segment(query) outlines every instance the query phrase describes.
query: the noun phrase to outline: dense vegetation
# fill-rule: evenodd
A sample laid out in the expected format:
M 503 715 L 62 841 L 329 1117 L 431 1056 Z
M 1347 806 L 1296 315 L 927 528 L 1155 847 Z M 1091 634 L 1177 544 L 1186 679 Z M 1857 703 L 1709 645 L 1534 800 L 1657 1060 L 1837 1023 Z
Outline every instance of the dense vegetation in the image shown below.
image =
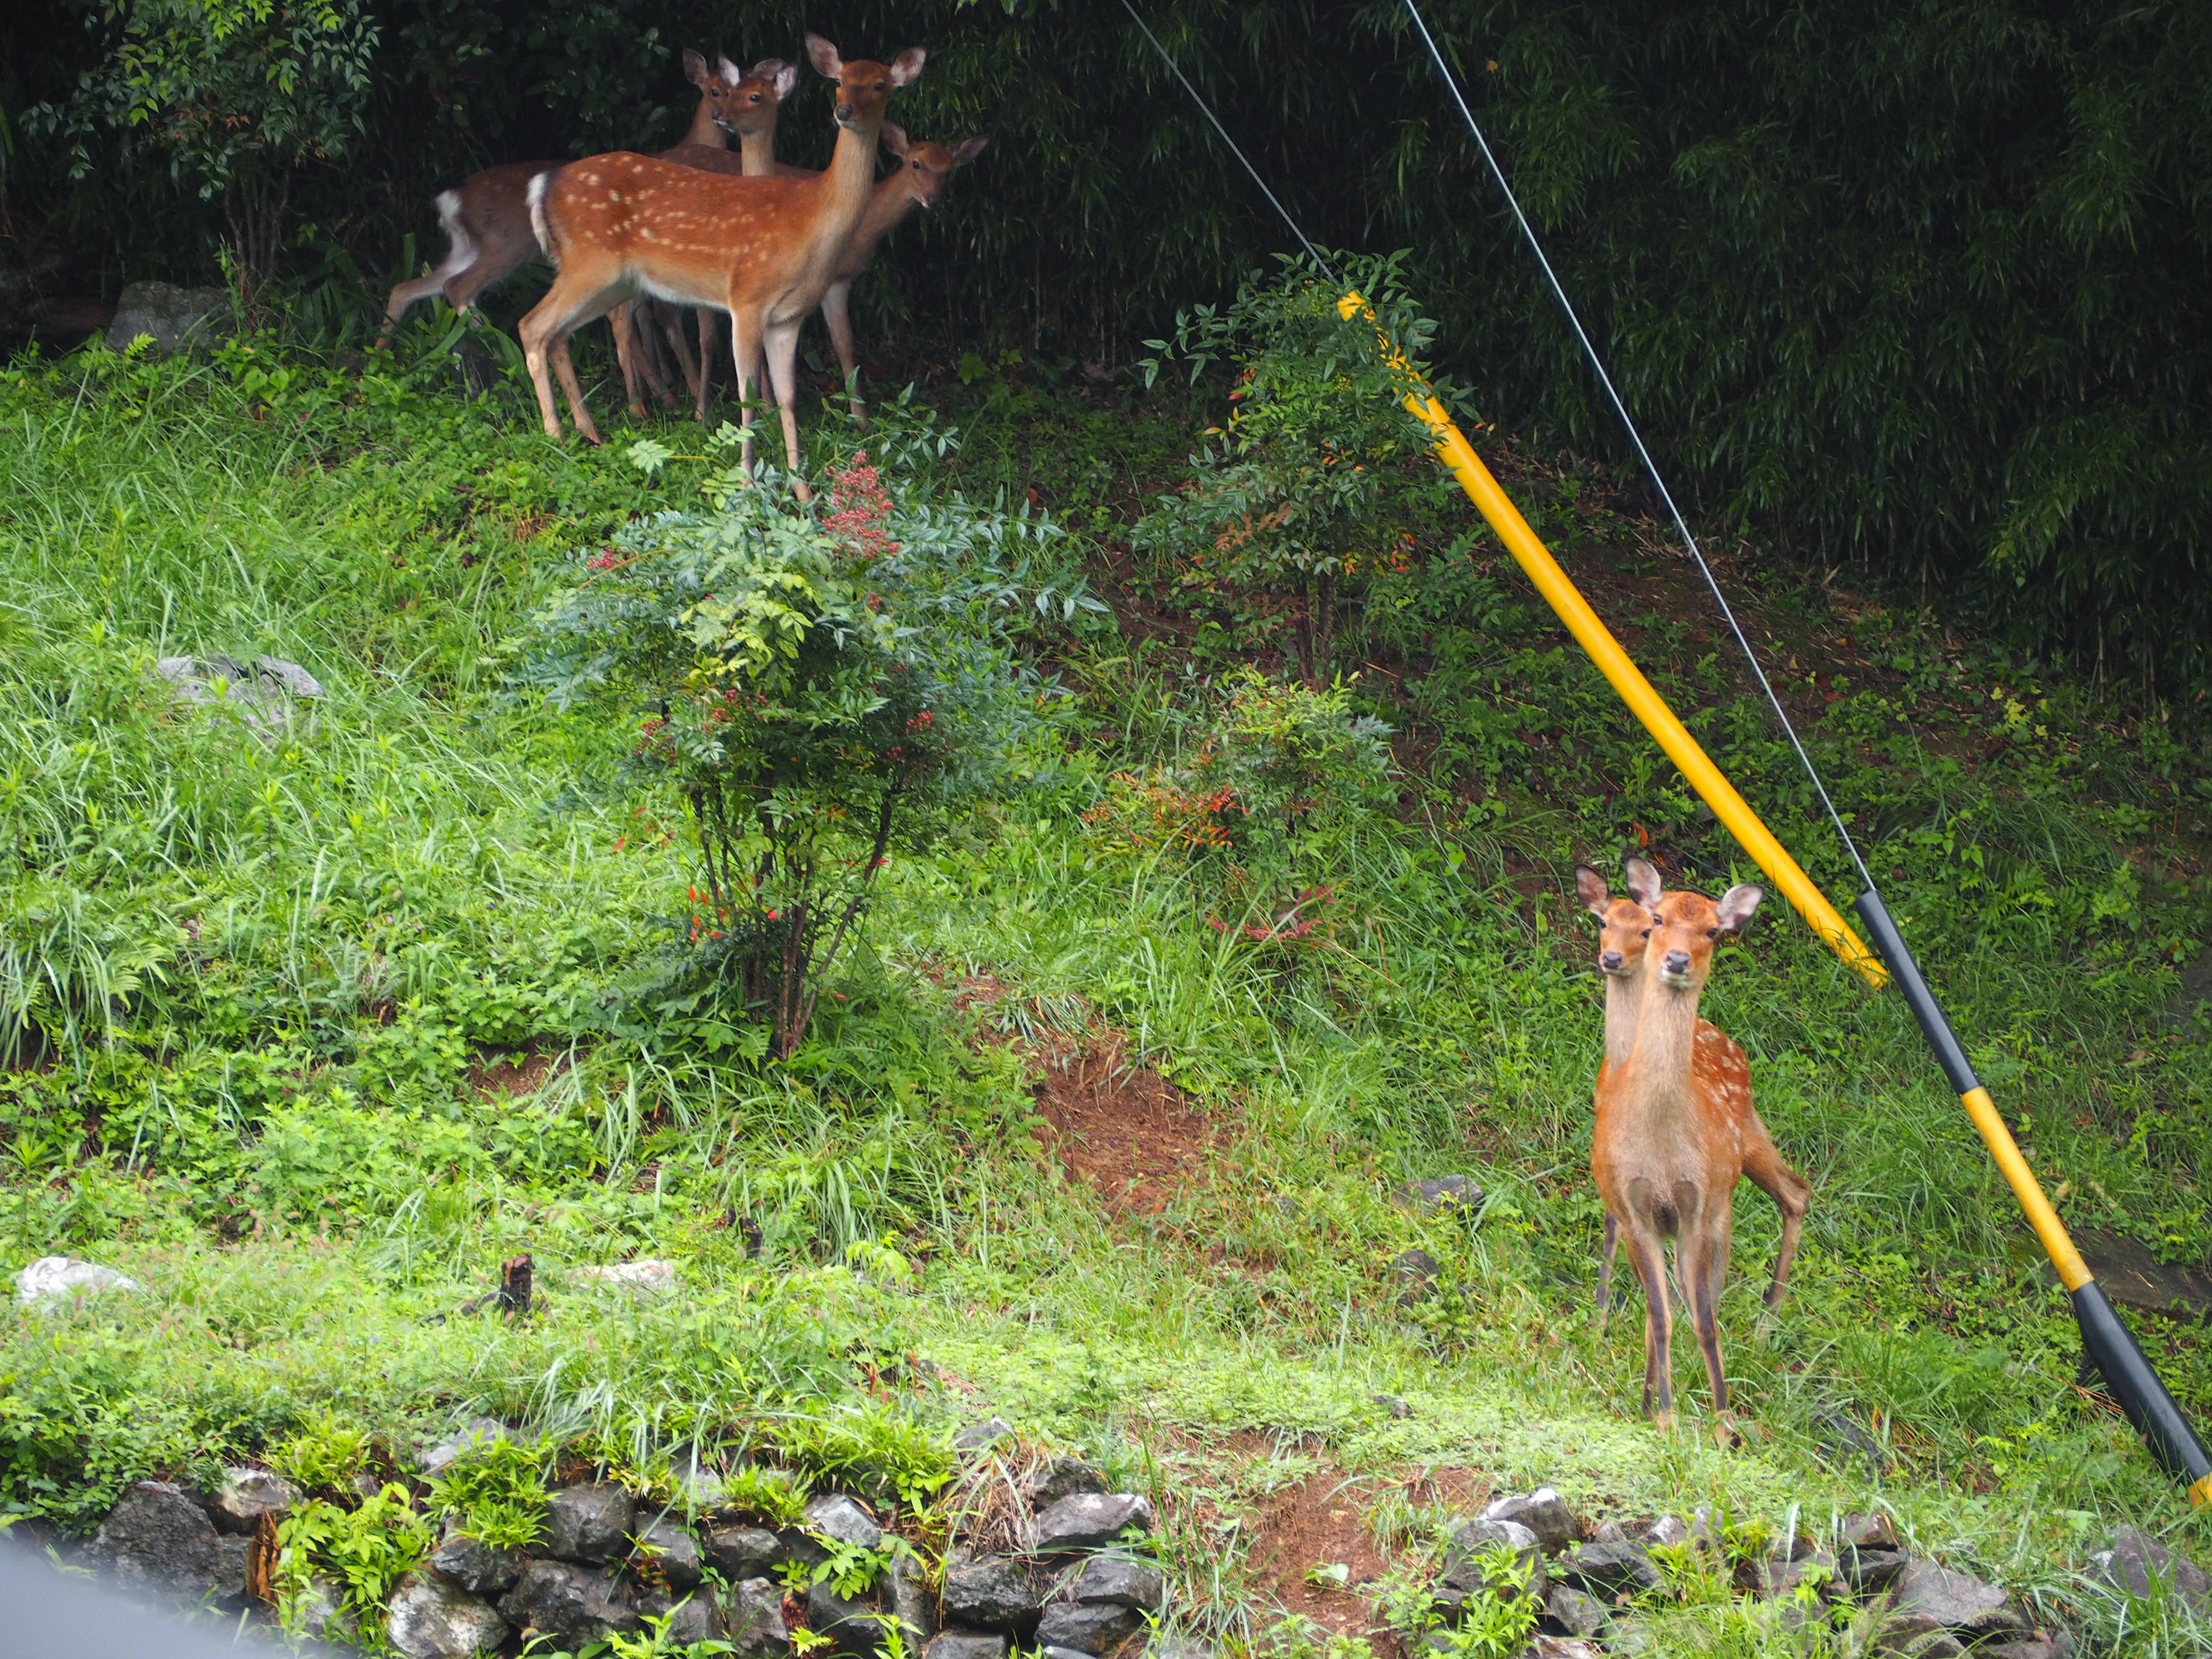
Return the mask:
M 810 410 L 810 465 L 839 487 L 813 514 L 744 485 L 688 425 L 592 453 L 546 442 L 511 385 L 466 399 L 435 349 L 351 368 L 264 336 L 169 363 L 102 352 L 15 364 L 0 384 L 0 839 L 4 1265 L 64 1249 L 118 1266 L 149 1288 L 0 1331 L 0 1503 L 43 1525 L 88 1527 L 130 1479 L 253 1454 L 320 1491 L 297 1547 L 420 1548 L 416 1509 L 346 1494 L 471 1409 L 494 1411 L 651 1489 L 705 1436 L 734 1431 L 824 1479 L 864 1468 L 929 1524 L 951 1425 L 989 1406 L 1177 1498 L 1163 1547 L 1191 1625 L 1273 1651 L 1326 1645 L 1258 1594 L 1239 1513 L 1322 1469 L 1373 1482 L 1362 1519 L 1397 1544 L 1428 1535 L 1403 1472 L 1448 1463 L 1555 1481 L 1599 1513 L 1714 1502 L 1746 1518 L 1881 1497 L 1929 1547 L 2000 1574 L 2111 1647 L 2197 1651 L 2185 1613 L 2118 1606 L 2072 1572 L 2108 1518 L 2202 1528 L 2077 1364 L 2071 1320 L 1897 1000 L 1869 993 L 1781 910 L 1723 956 L 1706 1010 L 1751 1052 L 1761 1112 L 1816 1193 L 1791 1301 L 1771 1343 L 1748 1335 L 1773 1213 L 1747 1197 L 1723 1321 L 1755 1440 L 1731 1454 L 1637 1423 L 1638 1322 L 1591 1329 L 1598 1211 L 1583 1170 L 1599 1018 L 1569 863 L 1644 847 L 1689 883 L 1721 886 L 1740 861 L 1360 380 L 1359 335 L 1294 275 L 1187 329 L 1154 384 L 1062 382 L 1049 355 L 937 362 L 866 437 Z M 2194 1261 L 2211 1251 L 2205 1016 L 2166 1014 L 2212 915 L 2202 851 L 2212 778 L 2201 747 L 1927 611 L 1794 577 L 1747 547 L 1730 569 L 1783 687 L 1990 1082 L 2069 1215 Z M 1607 468 L 1498 447 L 1509 483 L 1725 767 L 1832 892 L 1848 888 L 1802 779 L 1658 533 Z M 1030 1085 L 1073 1055 L 1157 1069 L 1194 1102 L 1194 1179 L 1157 1212 L 1066 1179 Z M 268 653 L 306 665 L 325 692 L 286 706 L 179 701 L 156 659 Z M 1667 1604 L 1678 1650 L 1762 1652 L 1809 1639 L 1721 1596 Z M 2192 1330 L 2149 1321 L 2143 1340 L 2191 1410 L 2212 1414 L 2212 1358 Z M 562 1279 L 564 1269 L 647 1255 L 678 1261 L 683 1293 L 645 1302 Z M 455 1316 L 526 1249 L 555 1290 L 529 1322 Z M 1391 1186 L 1450 1170 L 1488 1189 L 1479 1216 L 1415 1214 Z M 835 958 L 790 899 L 855 921 Z M 1437 1264 L 1425 1297 L 1392 1264 L 1410 1247 Z M 1365 471 L 1348 493 L 1314 482 L 1334 459 Z M 1322 567 L 1335 574 L 1327 647 L 1316 629 Z
M 2212 21 L 2186 0 L 2112 9 L 2070 0 L 1937 0 L 1902 9 L 1729 0 L 1670 6 L 1437 0 L 1432 18 L 1634 404 L 1701 509 L 1814 567 L 1846 566 L 2092 674 L 2191 698 L 2211 675 L 2203 548 L 2212 526 L 2210 317 Z M 0 180 L 20 261 L 63 257 L 41 281 L 64 292 L 148 275 L 207 276 L 222 242 L 256 283 L 285 273 L 293 309 L 337 319 L 432 251 L 431 193 L 487 162 L 672 143 L 689 112 L 681 47 L 796 57 L 805 27 L 872 51 L 926 41 L 931 65 L 901 118 L 931 138 L 995 134 L 992 161 L 961 185 L 944 220 L 912 227 L 864 302 L 878 319 L 932 337 L 1115 363 L 1179 305 L 1225 291 L 1284 233 L 1116 6 L 663 3 L 424 5 L 400 0 L 264 4 L 34 0 L 9 19 Z M 1316 237 L 1376 248 L 1407 245 L 1446 330 L 1447 357 L 1495 419 L 1613 455 L 1620 440 L 1399 5 L 1170 0 L 1149 9 L 1162 33 Z M 830 140 L 811 93 L 785 125 L 787 154 L 819 160 Z

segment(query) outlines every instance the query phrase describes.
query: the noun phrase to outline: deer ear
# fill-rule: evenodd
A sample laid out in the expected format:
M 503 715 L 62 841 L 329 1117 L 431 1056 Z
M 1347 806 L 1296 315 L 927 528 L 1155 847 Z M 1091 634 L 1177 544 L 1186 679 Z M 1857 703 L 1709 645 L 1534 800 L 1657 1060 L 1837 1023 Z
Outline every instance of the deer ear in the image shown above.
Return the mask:
M 1591 866 L 1578 863 L 1574 868 L 1577 894 L 1587 910 L 1601 919 L 1607 915 L 1610 906 L 1611 897 L 1605 878 Z
M 903 158 L 908 155 L 910 146 L 907 133 L 898 124 L 885 121 L 881 131 L 881 143 L 892 155 Z
M 963 141 L 951 151 L 951 163 L 957 167 L 969 162 L 981 154 L 988 143 L 988 137 L 977 137 Z
M 1662 880 L 1656 868 L 1644 859 L 1632 857 L 1624 861 L 1624 872 L 1626 888 L 1632 898 L 1648 910 L 1656 910 L 1662 893 Z
M 734 88 L 741 83 L 744 77 L 744 73 L 725 54 L 718 58 L 717 67 L 721 82 L 727 87 Z
M 788 100 L 795 90 L 799 82 L 799 73 L 798 66 L 770 59 L 778 63 L 775 76 L 775 85 L 779 102 Z
M 842 64 L 837 50 L 833 44 L 818 35 L 809 33 L 805 39 L 810 62 L 817 72 L 828 78 L 837 79 L 842 76 Z
M 686 49 L 682 55 L 683 64 L 687 78 L 695 85 L 706 89 L 711 79 L 709 70 L 702 55 L 695 50 Z
M 918 79 L 921 72 L 926 57 L 926 49 L 915 47 L 904 50 L 890 66 L 890 78 L 894 88 L 904 88 Z
M 1717 908 L 1720 927 L 1733 932 L 1740 931 L 1752 919 L 1764 896 L 1763 890 L 1755 884 L 1740 884 L 1732 887 L 1723 895 Z

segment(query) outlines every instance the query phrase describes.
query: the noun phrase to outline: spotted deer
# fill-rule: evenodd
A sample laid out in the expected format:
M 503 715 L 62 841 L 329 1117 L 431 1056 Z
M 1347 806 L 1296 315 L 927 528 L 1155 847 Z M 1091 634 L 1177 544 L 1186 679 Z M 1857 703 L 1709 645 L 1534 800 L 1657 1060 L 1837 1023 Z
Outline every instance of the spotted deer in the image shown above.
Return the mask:
M 1634 1043 L 1645 987 L 1645 947 L 1664 893 L 1658 872 L 1650 862 L 1632 856 L 1623 864 L 1627 896 L 1614 896 L 1600 873 L 1585 864 L 1575 866 L 1577 896 L 1600 922 L 1598 966 L 1605 979 L 1605 1050 L 1600 1064 L 1597 1087 L 1601 1092 L 1610 1071 L 1626 1059 Z M 1691 1058 L 1693 1071 L 1727 1105 L 1738 1121 L 1743 1152 L 1743 1174 L 1772 1200 L 1783 1220 L 1782 1235 L 1765 1304 L 1770 1314 L 1782 1302 L 1809 1202 L 1810 1185 L 1784 1160 L 1753 1105 L 1747 1058 L 1740 1047 L 1711 1023 L 1700 1017 L 1695 1020 Z M 1612 1275 L 1619 1235 L 1616 1219 L 1609 1209 L 1605 1224 L 1598 1288 L 1598 1327 L 1601 1333 L 1610 1315 Z
M 1671 1310 L 1666 1279 L 1665 1245 L 1673 1239 L 1679 1281 L 1706 1366 L 1723 1443 L 1732 1436 L 1732 1418 L 1717 1330 L 1717 1304 L 1729 1257 L 1734 1190 L 1747 1170 L 1752 1123 L 1748 1085 L 1697 1064 L 1698 1000 L 1710 976 L 1717 939 L 1747 924 L 1764 896 L 1757 886 L 1734 886 L 1717 902 L 1688 891 L 1654 892 L 1656 875 L 1632 878 L 1656 902 L 1644 909 L 1649 931 L 1642 940 L 1644 981 L 1625 1055 L 1607 1061 L 1597 1088 L 1591 1170 L 1607 1213 L 1608 1231 L 1622 1240 L 1646 1294 L 1644 1409 L 1664 1427 L 1672 1426 Z M 1778 1301 L 1798 1231 L 1785 1207 L 1785 1243 L 1767 1305 Z M 1794 1176 L 1798 1223 L 1809 1189 Z
M 802 498 L 811 494 L 799 473 L 800 456 L 792 395 L 798 328 L 829 289 L 872 195 L 876 154 L 889 97 L 921 75 L 925 53 L 911 48 L 890 63 L 842 59 L 830 41 L 809 35 L 809 56 L 817 71 L 837 82 L 835 112 L 839 131 L 830 167 L 815 178 L 726 177 L 623 152 L 587 159 L 532 182 L 533 224 L 560 273 L 544 300 L 523 319 L 520 332 L 545 430 L 556 437 L 561 428 L 548 366 L 556 363 L 577 429 L 591 442 L 600 441 L 570 363 L 553 352 L 574 329 L 624 301 L 645 293 L 688 306 L 714 305 L 730 313 L 741 405 L 750 402 L 755 356 L 763 349 L 781 410 L 787 465 Z M 741 459 L 750 471 L 753 441 L 746 436 Z

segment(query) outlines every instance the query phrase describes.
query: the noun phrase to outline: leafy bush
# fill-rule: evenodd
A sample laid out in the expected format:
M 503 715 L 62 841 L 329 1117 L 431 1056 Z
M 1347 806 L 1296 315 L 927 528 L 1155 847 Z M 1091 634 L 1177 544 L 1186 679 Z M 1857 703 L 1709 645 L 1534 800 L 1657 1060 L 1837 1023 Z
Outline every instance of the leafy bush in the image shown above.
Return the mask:
M 381 1610 L 397 1582 L 428 1553 L 436 1539 L 431 1521 L 415 1510 L 405 1487 L 389 1483 L 350 1510 L 324 1499 L 310 1499 L 278 1521 L 277 1587 L 288 1627 L 297 1626 L 301 1600 L 317 1573 L 333 1574 L 344 1587 L 346 1607 L 357 1617 L 380 1624 Z
M 431 1484 L 430 1512 L 437 1517 L 459 1517 L 463 1532 L 495 1548 L 526 1548 L 544 1536 L 550 1494 L 545 1484 L 546 1449 L 536 1444 L 495 1438 L 471 1449 Z

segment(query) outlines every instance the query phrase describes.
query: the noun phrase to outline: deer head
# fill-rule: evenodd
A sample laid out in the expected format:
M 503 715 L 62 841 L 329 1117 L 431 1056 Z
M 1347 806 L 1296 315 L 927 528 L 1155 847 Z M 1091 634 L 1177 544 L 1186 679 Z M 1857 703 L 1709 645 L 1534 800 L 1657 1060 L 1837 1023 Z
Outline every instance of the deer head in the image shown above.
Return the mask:
M 842 61 L 835 46 L 822 37 L 811 33 L 805 38 L 810 60 L 820 74 L 838 82 L 834 114 L 839 127 L 864 127 L 879 123 L 890 93 L 910 85 L 921 75 L 927 53 L 921 48 L 908 48 L 888 65 L 871 60 Z
M 1699 992 L 1710 976 L 1713 949 L 1721 933 L 1737 932 L 1750 921 L 1764 896 L 1761 887 L 1741 884 L 1728 890 L 1717 902 L 1692 892 L 1680 890 L 1663 894 L 1654 914 L 1656 925 L 1646 945 L 1646 962 L 1656 971 L 1657 983 L 1673 992 Z
M 1647 941 L 1656 926 L 1651 909 L 1661 899 L 1661 884 L 1656 871 L 1644 860 L 1631 858 L 1624 866 L 1630 896 L 1620 897 L 1612 895 L 1603 877 L 1586 864 L 1574 866 L 1577 894 L 1587 909 L 1600 920 L 1598 965 L 1605 974 L 1627 978 L 1641 971 Z
M 750 70 L 741 70 L 725 55 L 711 69 L 697 53 L 686 52 L 684 59 L 687 75 L 706 96 L 714 123 L 726 132 L 740 138 L 774 128 L 780 104 L 796 88 L 798 67 L 773 58 L 762 60 Z
M 886 121 L 883 129 L 883 144 L 902 161 L 901 180 L 908 194 L 922 209 L 933 208 L 952 170 L 972 161 L 983 149 L 988 141 L 981 137 L 966 140 L 950 149 L 929 141 L 913 141 L 898 125 Z

